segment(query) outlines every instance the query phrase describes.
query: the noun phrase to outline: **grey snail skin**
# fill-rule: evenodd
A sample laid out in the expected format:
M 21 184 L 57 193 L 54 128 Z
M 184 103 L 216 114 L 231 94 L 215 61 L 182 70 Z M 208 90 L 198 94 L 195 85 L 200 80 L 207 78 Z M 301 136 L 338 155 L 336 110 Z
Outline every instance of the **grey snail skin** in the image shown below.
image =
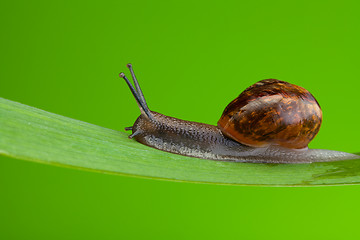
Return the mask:
M 141 114 L 132 126 L 124 129 L 133 131 L 129 137 L 145 145 L 167 152 L 198 158 L 223 161 L 254 163 L 305 163 L 360 159 L 359 155 L 330 150 L 318 149 L 310 149 L 306 146 L 318 133 L 322 120 L 321 108 L 315 98 L 304 88 L 282 81 L 274 79 L 267 79 L 256 83 L 248 88 L 227 106 L 219 121 L 217 126 L 173 118 L 150 110 L 135 75 L 131 64 L 127 64 L 134 82 L 134 87 L 124 73 L 120 73 L 120 77 L 124 79 L 129 87 L 140 109 Z

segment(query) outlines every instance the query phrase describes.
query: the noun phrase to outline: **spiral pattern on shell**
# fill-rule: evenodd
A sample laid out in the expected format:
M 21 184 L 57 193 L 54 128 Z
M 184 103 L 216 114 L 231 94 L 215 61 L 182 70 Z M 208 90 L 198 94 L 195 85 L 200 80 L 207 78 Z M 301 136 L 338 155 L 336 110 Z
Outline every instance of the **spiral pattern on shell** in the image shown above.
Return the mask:
M 246 145 L 254 147 L 265 147 L 271 145 L 279 145 L 288 148 L 299 149 L 306 148 L 308 144 L 317 134 L 320 128 L 322 121 L 322 112 L 318 103 L 311 93 L 302 87 L 282 81 L 274 79 L 267 79 L 258 82 L 248 88 L 243 92 L 226 107 L 218 123 L 218 127 L 220 128 L 224 135 Z

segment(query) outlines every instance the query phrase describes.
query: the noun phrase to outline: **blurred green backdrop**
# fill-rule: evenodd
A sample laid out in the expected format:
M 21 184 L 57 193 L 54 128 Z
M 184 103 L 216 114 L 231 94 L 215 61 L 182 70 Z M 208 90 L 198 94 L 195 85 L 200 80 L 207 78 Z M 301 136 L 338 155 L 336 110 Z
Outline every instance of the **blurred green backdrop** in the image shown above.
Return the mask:
M 151 109 L 175 117 L 215 124 L 227 104 L 248 86 L 261 79 L 276 78 L 303 86 L 315 95 L 323 108 L 324 120 L 321 131 L 310 147 L 359 152 L 359 104 L 360 6 L 358 1 L 271 1 L 1 1 L 0 6 L 1 43 L 0 48 L 0 96 L 52 112 L 121 131 L 126 126 L 130 126 L 140 113 L 127 87 L 116 74 L 127 70 L 125 66 L 129 61 L 133 64 Z M 1 157 L 0 166 L 0 239 L 319 239 L 359 239 L 358 227 L 360 186 L 295 188 L 234 187 L 170 182 L 105 175 L 49 166 Z

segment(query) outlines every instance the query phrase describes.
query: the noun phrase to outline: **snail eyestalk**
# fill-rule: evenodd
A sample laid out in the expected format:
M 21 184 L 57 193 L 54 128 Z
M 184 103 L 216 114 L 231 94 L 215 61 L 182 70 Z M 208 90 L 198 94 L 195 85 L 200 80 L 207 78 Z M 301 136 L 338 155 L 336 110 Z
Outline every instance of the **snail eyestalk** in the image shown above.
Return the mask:
M 149 119 L 153 120 L 153 117 L 145 101 L 145 99 L 142 99 L 138 92 L 135 89 L 123 72 L 122 72 L 118 75 L 125 80 L 136 101 L 139 107 L 141 112 L 146 115 Z
M 147 104 L 142 91 L 140 87 L 136 77 L 131 63 L 128 63 L 127 66 L 129 68 L 132 78 L 133 79 L 136 90 L 139 95 L 140 100 L 144 103 L 145 107 L 148 108 Z

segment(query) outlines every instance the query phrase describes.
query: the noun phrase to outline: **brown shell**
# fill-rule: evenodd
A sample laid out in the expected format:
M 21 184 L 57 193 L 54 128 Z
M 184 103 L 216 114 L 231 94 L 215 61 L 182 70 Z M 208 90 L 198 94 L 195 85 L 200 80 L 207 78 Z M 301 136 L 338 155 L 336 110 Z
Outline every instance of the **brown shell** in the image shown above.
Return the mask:
M 315 137 L 320 128 L 322 120 L 322 112 L 318 103 L 309 91 L 301 87 L 286 82 L 273 79 L 267 79 L 258 82 L 248 88 L 243 92 L 225 108 L 223 114 L 218 122 L 218 126 L 225 135 L 245 145 L 256 147 L 264 147 L 270 145 L 280 145 L 287 148 L 301 149 L 307 147 L 308 143 Z

